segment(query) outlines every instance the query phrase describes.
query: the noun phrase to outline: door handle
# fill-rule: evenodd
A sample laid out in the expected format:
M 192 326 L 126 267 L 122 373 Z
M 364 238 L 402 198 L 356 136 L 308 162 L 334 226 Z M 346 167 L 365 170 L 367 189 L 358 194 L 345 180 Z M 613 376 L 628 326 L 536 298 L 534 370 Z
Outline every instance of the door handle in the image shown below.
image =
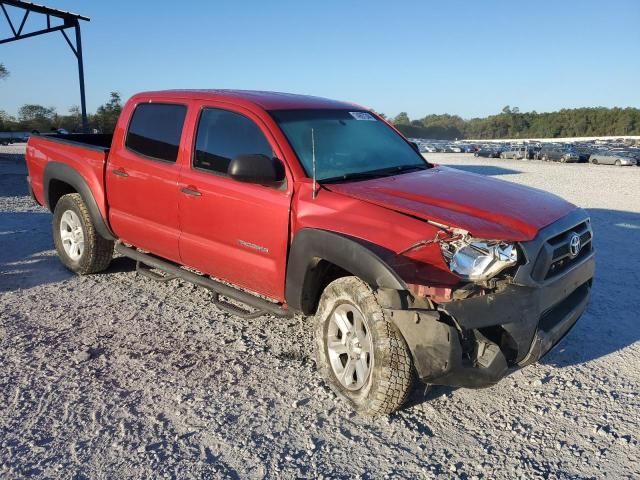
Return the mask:
M 112 173 L 117 176 L 123 177 L 127 177 L 130 175 L 123 169 L 120 168 L 112 170 Z
M 194 196 L 199 196 L 203 195 L 194 187 L 192 187 L 188 186 L 190 187 L 185 187 L 181 188 L 181 192 L 187 195 Z

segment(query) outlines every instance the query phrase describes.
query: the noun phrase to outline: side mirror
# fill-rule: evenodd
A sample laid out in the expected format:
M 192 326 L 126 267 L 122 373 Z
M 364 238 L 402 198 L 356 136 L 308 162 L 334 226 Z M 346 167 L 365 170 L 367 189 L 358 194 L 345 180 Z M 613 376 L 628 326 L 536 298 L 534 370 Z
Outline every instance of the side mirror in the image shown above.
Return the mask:
M 233 158 L 229 164 L 227 172 L 230 178 L 241 182 L 261 184 L 272 184 L 280 182 L 285 178 L 284 166 L 282 165 L 281 161 L 276 158 L 271 158 L 262 154 L 244 154 Z
M 417 153 L 421 153 L 419 145 L 415 142 L 410 142 L 410 143 L 412 147 Z

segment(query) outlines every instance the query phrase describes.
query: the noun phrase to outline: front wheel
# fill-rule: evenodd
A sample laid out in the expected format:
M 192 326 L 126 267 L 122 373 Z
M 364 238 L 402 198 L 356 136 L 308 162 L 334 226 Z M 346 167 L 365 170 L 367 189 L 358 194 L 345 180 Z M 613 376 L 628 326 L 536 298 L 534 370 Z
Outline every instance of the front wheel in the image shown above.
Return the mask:
M 323 378 L 336 394 L 360 413 L 367 415 L 384 415 L 395 411 L 405 402 L 413 383 L 413 367 L 411 355 L 403 337 L 381 307 L 374 293 L 366 283 L 356 277 L 342 277 L 329 284 L 322 294 L 315 317 L 316 354 L 318 367 Z
M 113 241 L 105 239 L 98 234 L 93 224 L 87 206 L 78 193 L 64 195 L 55 205 L 53 220 L 53 233 L 54 243 L 60 260 L 68 269 L 81 275 L 99 272 L 106 269 L 110 263 L 113 255 L 114 245 Z
M 615 162 L 615 166 L 621 167 L 620 166 L 622 165 L 620 160 L 616 160 Z

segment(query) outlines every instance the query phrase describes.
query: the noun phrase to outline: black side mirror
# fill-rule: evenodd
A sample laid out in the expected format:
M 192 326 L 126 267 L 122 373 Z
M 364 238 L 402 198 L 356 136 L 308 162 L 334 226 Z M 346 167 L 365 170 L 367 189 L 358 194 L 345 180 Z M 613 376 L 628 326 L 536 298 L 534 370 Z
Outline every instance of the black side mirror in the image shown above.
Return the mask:
M 282 181 L 285 177 L 284 167 L 280 160 L 261 154 L 244 154 L 233 158 L 229 164 L 227 172 L 229 177 L 237 181 L 260 184 L 274 184 Z
M 410 142 L 410 143 L 412 147 L 417 153 L 421 153 L 419 145 L 415 142 Z

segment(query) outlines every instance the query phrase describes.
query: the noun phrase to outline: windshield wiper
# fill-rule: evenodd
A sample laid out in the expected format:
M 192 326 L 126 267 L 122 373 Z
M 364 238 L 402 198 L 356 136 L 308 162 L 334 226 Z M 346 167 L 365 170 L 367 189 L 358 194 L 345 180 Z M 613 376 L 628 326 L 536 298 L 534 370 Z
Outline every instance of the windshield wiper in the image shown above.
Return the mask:
M 333 183 L 351 180 L 361 180 L 375 178 L 379 178 L 385 176 L 385 173 L 378 171 L 370 171 L 368 172 L 355 172 L 349 173 L 342 175 L 321 180 L 318 181 L 321 183 Z
M 413 164 L 411 165 L 403 165 L 395 167 L 391 169 L 389 169 L 389 174 L 394 175 L 400 173 L 404 173 L 410 171 L 425 170 L 431 167 L 426 164 L 420 165 Z
M 386 177 L 408 172 L 410 171 L 423 170 L 430 168 L 429 164 L 417 165 L 401 165 L 377 170 L 362 172 L 354 172 L 335 177 L 328 178 L 320 181 L 322 183 L 333 183 L 352 180 L 361 180 Z

